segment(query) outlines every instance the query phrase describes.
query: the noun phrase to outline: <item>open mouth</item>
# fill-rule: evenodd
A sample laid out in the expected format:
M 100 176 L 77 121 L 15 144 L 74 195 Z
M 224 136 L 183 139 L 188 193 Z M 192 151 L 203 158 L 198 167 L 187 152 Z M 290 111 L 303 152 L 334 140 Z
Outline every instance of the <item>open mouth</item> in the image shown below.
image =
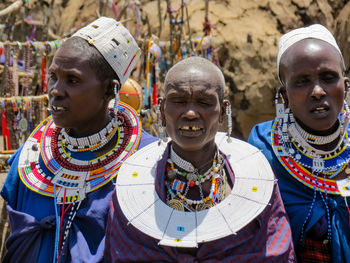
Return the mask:
M 65 111 L 67 111 L 67 109 L 65 107 L 50 105 L 48 109 L 50 112 L 54 112 L 57 113 Z
M 179 130 L 184 131 L 199 131 L 204 129 L 202 128 L 201 128 L 198 126 L 181 126 L 179 129 Z
M 317 114 L 321 114 L 325 113 L 329 111 L 329 107 L 327 106 L 319 106 L 321 107 L 317 107 L 311 110 L 311 112 Z
M 204 129 L 200 127 L 195 125 L 192 126 L 186 125 L 179 127 L 179 131 L 181 135 L 188 137 L 195 137 L 201 135 L 203 133 Z

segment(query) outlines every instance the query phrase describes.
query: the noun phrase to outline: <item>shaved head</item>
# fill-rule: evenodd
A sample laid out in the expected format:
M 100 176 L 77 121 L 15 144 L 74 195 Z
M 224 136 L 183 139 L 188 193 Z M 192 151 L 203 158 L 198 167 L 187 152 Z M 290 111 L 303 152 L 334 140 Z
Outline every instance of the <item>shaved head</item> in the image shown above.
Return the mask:
M 165 95 L 170 88 L 179 84 L 183 83 L 183 79 L 179 77 L 179 73 L 187 72 L 189 74 L 193 74 L 193 79 L 200 74 L 210 74 L 216 77 L 210 79 L 206 79 L 206 85 L 216 87 L 217 92 L 220 100 L 222 102 L 224 98 L 225 80 L 223 74 L 219 68 L 214 64 L 208 60 L 201 57 L 193 56 L 180 61 L 173 66 L 168 72 L 165 78 Z

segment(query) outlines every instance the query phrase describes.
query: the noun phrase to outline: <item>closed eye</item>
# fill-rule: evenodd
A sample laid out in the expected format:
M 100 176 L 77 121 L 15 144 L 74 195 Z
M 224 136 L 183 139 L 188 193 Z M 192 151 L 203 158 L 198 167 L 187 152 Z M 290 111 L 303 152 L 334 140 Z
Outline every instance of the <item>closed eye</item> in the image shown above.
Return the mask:
M 310 82 L 310 78 L 306 76 L 303 76 L 299 78 L 295 81 L 296 86 L 300 87 L 306 85 Z
M 327 83 L 332 83 L 338 81 L 339 77 L 340 76 L 336 73 L 332 72 L 326 72 L 322 74 L 321 73 L 320 79 L 321 77 L 321 80 Z

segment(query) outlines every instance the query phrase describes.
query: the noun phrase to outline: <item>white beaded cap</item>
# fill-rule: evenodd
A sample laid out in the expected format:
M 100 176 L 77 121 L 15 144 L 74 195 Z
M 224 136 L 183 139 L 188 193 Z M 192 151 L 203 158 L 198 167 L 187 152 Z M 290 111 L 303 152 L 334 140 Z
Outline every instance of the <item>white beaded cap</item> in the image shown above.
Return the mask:
M 302 27 L 291 31 L 285 34 L 280 38 L 278 46 L 277 67 L 277 75 L 280 81 L 279 71 L 280 65 L 280 61 L 282 56 L 289 47 L 302 40 L 310 38 L 318 39 L 326 42 L 333 46 L 339 53 L 341 57 L 343 62 L 344 69 L 345 71 L 345 65 L 343 57 L 340 49 L 334 37 L 330 31 L 325 27 L 319 24 L 315 24 L 307 27 Z
M 125 83 L 134 67 L 141 53 L 141 51 L 132 35 L 130 33 L 121 23 L 112 18 L 101 17 L 93 22 L 77 31 L 72 37 L 77 36 L 87 40 L 90 44 L 95 46 L 111 66 L 118 76 L 122 85 Z

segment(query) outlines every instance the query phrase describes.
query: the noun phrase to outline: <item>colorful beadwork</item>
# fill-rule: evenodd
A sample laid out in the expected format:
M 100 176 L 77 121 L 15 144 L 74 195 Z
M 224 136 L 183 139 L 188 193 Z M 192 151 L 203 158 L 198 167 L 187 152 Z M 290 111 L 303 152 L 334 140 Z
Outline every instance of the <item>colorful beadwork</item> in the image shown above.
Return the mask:
M 198 174 L 198 170 L 190 163 L 183 159 L 175 153 L 171 146 L 170 158 L 166 161 L 168 162 L 166 187 L 167 187 L 167 199 L 168 205 L 178 210 L 182 211 L 186 210 L 191 211 L 200 211 L 209 208 L 224 199 L 227 179 L 223 166 L 224 164 L 223 157 L 217 152 L 214 157 L 212 167 L 202 175 Z M 195 186 L 198 187 L 200 198 L 199 200 L 194 200 L 187 198 L 187 194 L 190 188 Z M 211 178 L 211 185 L 210 192 L 206 198 L 204 196 L 201 184 Z M 178 175 L 182 177 L 182 179 L 187 179 L 187 183 L 174 177 Z M 180 168 L 181 168 L 187 172 L 181 172 L 175 168 L 174 163 Z
M 326 174 L 328 178 L 330 178 L 334 173 L 342 171 L 346 166 L 350 159 L 350 150 L 347 144 L 343 144 L 340 148 L 336 149 L 333 153 L 326 156 L 322 156 L 324 169 L 320 174 L 321 176 L 317 177 L 310 171 L 315 165 L 313 164 L 314 160 L 314 156 L 306 155 L 303 148 L 295 142 L 288 143 L 288 148 L 284 145 L 283 136 L 281 132 L 283 124 L 276 119 L 273 124 L 271 135 L 271 141 L 272 147 L 279 161 L 288 172 L 291 175 L 300 182 L 312 189 L 315 189 L 317 182 L 317 186 L 320 191 L 332 194 L 340 195 L 336 181 L 329 179 L 323 177 L 323 174 Z
M 53 197 L 55 184 L 58 204 L 67 203 L 71 203 L 84 199 L 86 194 L 97 189 L 105 184 L 115 177 L 122 162 L 136 150 L 141 136 L 141 124 L 136 112 L 129 106 L 119 101 L 118 119 L 119 123 L 118 130 L 118 142 L 112 150 L 97 158 L 89 160 L 78 159 L 80 152 L 70 153 L 59 138 L 61 129 L 54 124 L 52 117 L 48 118 L 39 125 L 33 132 L 24 145 L 19 160 L 19 170 L 20 178 L 27 187 L 40 194 Z

